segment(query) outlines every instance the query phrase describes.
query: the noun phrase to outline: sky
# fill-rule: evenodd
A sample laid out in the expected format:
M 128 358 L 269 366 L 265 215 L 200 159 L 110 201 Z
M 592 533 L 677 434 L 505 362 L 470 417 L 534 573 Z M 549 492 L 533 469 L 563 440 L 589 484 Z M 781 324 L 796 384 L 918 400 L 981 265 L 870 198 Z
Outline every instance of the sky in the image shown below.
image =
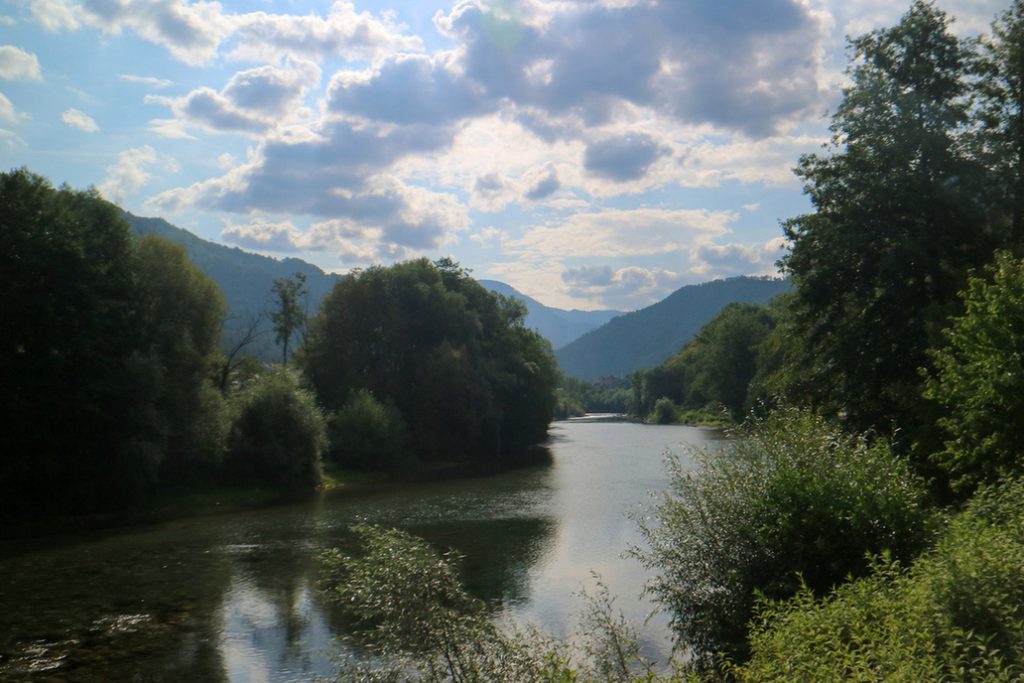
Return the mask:
M 334 273 L 415 258 L 452 256 L 478 278 L 501 280 L 545 304 L 562 308 L 631 310 L 651 304 L 684 285 L 738 275 L 772 275 L 785 248 L 779 221 L 811 209 L 793 169 L 801 154 L 819 152 L 828 140 L 829 117 L 841 97 L 848 55 L 846 38 L 894 24 L 910 3 L 889 0 L 406 0 L 185 2 L 180 0 L 0 0 L 0 169 L 25 166 L 58 184 L 97 188 L 103 196 L 137 215 L 159 216 L 208 240 L 280 258 L 299 257 Z M 983 33 L 1009 0 L 946 0 L 937 4 L 956 19 L 952 29 L 963 37 Z

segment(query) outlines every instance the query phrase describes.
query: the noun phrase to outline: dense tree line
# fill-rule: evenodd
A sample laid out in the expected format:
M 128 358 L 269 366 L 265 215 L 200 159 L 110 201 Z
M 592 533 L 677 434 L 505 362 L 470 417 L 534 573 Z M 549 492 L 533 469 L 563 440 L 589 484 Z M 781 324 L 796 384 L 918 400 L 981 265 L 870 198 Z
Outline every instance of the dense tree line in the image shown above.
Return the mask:
M 490 294 L 452 261 L 420 261 L 369 270 L 340 280 L 316 317 L 299 355 L 304 376 L 284 365 L 306 326 L 304 274 L 274 280 L 270 318 L 283 352 L 279 367 L 245 356 L 245 338 L 224 354 L 219 347 L 227 309 L 217 285 L 188 259 L 184 248 L 154 235 L 134 239 L 121 211 L 92 192 L 55 187 L 25 169 L 0 174 L 0 403 L 5 426 L 0 431 L 0 495 L 4 517 L 114 511 L 141 503 L 156 490 L 216 483 L 269 485 L 282 490 L 309 490 L 321 484 L 323 456 L 329 452 L 340 465 L 406 471 L 433 464 L 469 463 L 494 467 L 515 463 L 528 447 L 544 440 L 553 409 L 556 368 L 549 345 L 522 325 L 523 308 L 512 300 Z
M 120 510 L 139 501 L 157 488 L 220 480 L 246 479 L 254 470 L 263 473 L 260 479 L 284 486 L 317 484 L 323 434 L 300 444 L 293 438 L 282 457 L 305 462 L 303 473 L 292 478 L 286 470 L 264 472 L 257 463 L 272 445 L 254 434 L 268 422 L 249 418 L 260 398 L 275 390 L 281 400 L 265 411 L 279 416 L 299 390 L 262 371 L 260 363 L 245 383 L 228 382 L 240 367 L 224 359 L 218 345 L 225 314 L 223 298 L 215 283 L 190 262 L 183 248 L 153 235 L 134 240 L 121 211 L 94 193 L 52 187 L 46 180 L 23 169 L 0 175 L 0 375 L 3 379 L 0 484 L 4 516 Z M 309 401 L 298 408 L 316 432 L 319 409 Z M 277 429 L 274 437 L 287 440 L 286 429 Z

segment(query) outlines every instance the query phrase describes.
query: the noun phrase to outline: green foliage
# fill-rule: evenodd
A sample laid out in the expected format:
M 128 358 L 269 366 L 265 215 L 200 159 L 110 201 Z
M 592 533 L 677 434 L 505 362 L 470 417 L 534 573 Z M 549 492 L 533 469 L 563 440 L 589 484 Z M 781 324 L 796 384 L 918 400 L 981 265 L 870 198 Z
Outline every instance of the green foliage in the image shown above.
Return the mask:
M 933 4 L 917 0 L 896 25 L 853 40 L 854 58 L 848 71 L 852 82 L 832 120 L 833 140 L 827 154 L 803 156 L 797 169 L 816 212 L 788 220 L 783 226 L 793 248 L 783 263 L 796 284 L 794 329 L 804 338 L 793 348 L 803 354 L 794 359 L 790 377 L 800 379 L 802 398 L 834 414 L 842 414 L 854 429 L 891 430 L 894 421 L 910 439 L 919 426 L 920 367 L 928 365 L 926 349 L 935 342 L 948 314 L 958 307 L 956 292 L 963 286 L 968 269 L 986 263 L 994 248 L 1008 239 L 1004 229 L 987 218 L 985 203 L 987 180 L 982 163 L 970 155 L 969 139 L 975 129 L 968 115 L 970 47 L 950 32 L 948 17 Z
M 3 379 L 0 404 L 5 426 L 0 432 L 0 449 L 4 454 L 0 477 L 0 497 L 6 514 L 22 514 L 42 508 L 76 510 L 102 508 L 137 496 L 153 475 L 159 452 L 136 457 L 130 444 L 141 427 L 130 419 L 146 417 L 133 412 L 132 370 L 127 363 L 138 346 L 133 330 L 133 294 L 132 241 L 118 210 L 95 193 L 53 188 L 45 179 L 24 169 L 0 174 L 0 375 Z M 47 493 L 55 488 L 64 494 L 55 502 Z
M 309 310 L 314 310 L 334 285 L 337 276 L 325 273 L 318 267 L 295 258 L 277 259 L 247 252 L 204 240 L 159 218 L 145 218 L 126 213 L 133 234 L 137 236 L 157 235 L 185 247 L 191 260 L 214 280 L 223 291 L 228 310 L 222 337 L 223 349 L 226 354 L 250 332 L 250 323 L 258 318 L 254 337 L 245 350 L 265 362 L 279 362 L 282 356 L 282 349 L 276 344 L 272 321 L 267 313 L 268 305 L 268 293 L 272 293 L 275 281 L 292 279 L 298 271 L 306 276 L 304 289 L 308 290 L 304 304 L 308 303 Z M 290 349 L 296 345 L 292 339 L 289 343 Z
M 276 309 L 270 312 L 270 316 L 275 334 L 275 340 L 282 348 L 282 363 L 287 363 L 289 343 L 292 338 L 304 328 L 306 321 L 306 314 L 302 302 L 308 294 L 306 287 L 306 274 L 297 271 L 292 277 L 275 279 L 272 288 L 272 292 L 276 298 Z
M 296 375 L 284 368 L 276 368 L 267 371 L 257 382 L 236 398 L 236 414 L 231 428 L 228 466 L 235 475 L 294 489 L 310 489 L 320 485 L 322 474 L 322 457 L 327 447 L 326 422 L 312 395 L 300 387 Z
M 660 420 L 657 405 L 663 397 L 690 411 L 704 410 L 709 407 L 722 406 L 735 422 L 741 421 L 750 410 L 755 399 L 753 384 L 765 365 L 762 348 L 775 326 L 775 310 L 752 304 L 733 303 L 728 305 L 673 357 L 642 374 L 641 415 L 653 411 L 655 421 Z
M 677 407 L 672 400 L 666 397 L 662 397 L 655 402 L 651 418 L 654 423 L 663 425 L 668 424 L 672 424 L 678 421 L 679 413 Z
M 775 599 L 793 596 L 803 584 L 824 592 L 850 576 L 863 575 L 869 569 L 865 554 L 888 551 L 898 558 L 909 558 L 925 541 L 928 515 L 923 509 L 923 487 L 884 443 L 849 436 L 813 414 L 786 409 L 752 425 L 727 448 L 696 452 L 697 468 L 691 471 L 680 459 L 669 458 L 670 487 L 650 522 L 640 523 L 649 547 L 636 553 L 659 574 L 650 587 L 660 603 L 672 613 L 674 631 L 702 665 L 712 664 L 718 652 L 739 658 L 745 654 L 746 632 L 757 594 Z
M 578 416 L 588 413 L 630 413 L 630 384 L 628 379 L 605 378 L 592 382 L 569 377 L 562 377 L 559 387 L 559 400 L 563 407 L 563 412 L 559 417 Z
M 752 656 L 748 664 L 733 672 L 741 682 L 845 680 L 850 681 L 1014 681 L 1024 676 L 1024 485 L 1016 480 L 981 493 L 951 522 L 934 549 L 921 556 L 907 571 L 885 557 L 877 559 L 871 576 L 844 585 L 820 602 L 806 589 L 790 601 L 765 604 L 751 637 Z
M 134 244 L 120 211 L 94 193 L 52 188 L 45 179 L 23 170 L 0 175 L 0 371 L 5 380 L 0 406 L 8 427 L 2 431 L 0 450 L 8 455 L 0 472 L 0 490 L 8 514 L 22 515 L 31 512 L 75 512 L 112 509 L 136 500 L 161 478 L 184 474 L 196 464 L 217 462 L 222 452 L 225 424 L 222 400 L 209 381 L 224 306 L 215 285 L 189 263 L 182 250 L 154 237 Z
M 480 286 L 454 262 L 418 260 L 389 267 L 375 267 L 341 279 L 311 322 L 299 362 L 327 410 L 338 411 L 357 390 L 367 390 L 381 402 L 395 406 L 408 430 L 410 448 L 420 461 L 495 463 L 515 457 L 528 446 L 543 441 L 554 409 L 557 371 L 548 342 L 522 326 L 523 306 L 511 299 L 495 296 Z M 336 436 L 344 443 L 344 433 Z
M 1011 223 L 1012 240 L 1015 245 L 1024 244 L 1024 1 L 1013 0 L 1008 10 L 1001 15 L 994 24 L 991 36 L 983 38 L 978 66 L 977 92 L 981 127 L 980 154 L 988 170 L 986 188 L 995 197 L 989 197 L 997 212 Z
M 401 531 L 372 526 L 353 527 L 363 551 L 359 556 L 348 556 L 335 549 L 324 552 L 320 557 L 323 574 L 322 586 L 329 601 L 340 607 L 351 621 L 352 639 L 374 658 L 374 664 L 352 657 L 339 673 L 338 680 L 473 683 L 649 683 L 681 681 L 674 673 L 663 679 L 654 673 L 652 664 L 642 659 L 636 632 L 615 609 L 613 599 L 599 580 L 594 595 L 583 593 L 584 607 L 580 621 L 583 634 L 579 649 L 535 631 L 509 630 L 491 620 L 484 603 L 466 593 L 455 568 L 462 559 L 452 551 L 440 554 L 422 540 Z
M 134 293 L 137 308 L 136 327 L 141 347 L 134 362 L 149 365 L 148 396 L 159 419 L 151 436 L 165 454 L 161 462 L 161 479 L 166 482 L 186 481 L 217 467 L 224 451 L 228 420 L 225 403 L 213 385 L 213 374 L 219 362 L 218 340 L 225 309 L 222 295 L 214 282 L 190 262 L 183 248 L 159 237 L 147 236 L 137 242 L 134 257 L 134 268 L 138 282 Z
M 400 471 L 411 465 L 406 427 L 400 413 L 392 404 L 378 402 L 368 390 L 361 389 L 354 392 L 349 399 L 330 419 L 331 446 L 329 456 L 331 460 L 345 466 L 368 470 Z
M 1024 451 L 1024 424 L 1020 421 L 1024 410 L 1024 369 L 1021 364 L 1024 353 L 1024 263 L 1003 252 L 996 255 L 995 264 L 986 269 L 986 277 L 972 277 L 963 296 L 965 309 L 963 314 L 952 319 L 950 326 L 944 333 L 945 345 L 932 352 L 934 370 L 928 378 L 925 396 L 941 404 L 946 412 L 938 421 L 948 438 L 944 450 L 933 457 L 948 474 L 953 486 L 962 494 L 968 494 L 981 483 L 995 481 L 1007 475 L 1022 473 L 1021 455 Z

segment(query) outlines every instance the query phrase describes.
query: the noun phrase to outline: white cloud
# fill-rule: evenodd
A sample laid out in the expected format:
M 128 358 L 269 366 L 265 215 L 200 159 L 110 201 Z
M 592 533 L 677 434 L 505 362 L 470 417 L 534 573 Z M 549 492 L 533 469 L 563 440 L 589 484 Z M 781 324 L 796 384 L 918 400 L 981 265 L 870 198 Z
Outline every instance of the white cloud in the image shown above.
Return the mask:
M 84 132 L 97 132 L 100 128 L 91 117 L 78 109 L 70 108 L 62 113 L 62 120 L 65 124 L 78 129 Z
M 72 2 L 68 0 L 32 0 L 32 18 L 47 30 L 76 30 L 85 24 L 111 34 L 131 30 L 145 40 L 163 47 L 177 60 L 192 65 L 201 65 L 213 59 L 225 44 L 232 45 L 228 58 L 253 62 L 274 62 L 286 55 L 299 55 L 317 59 L 343 56 L 348 59 L 373 58 L 397 50 L 414 50 L 423 47 L 420 39 L 401 34 L 403 28 L 385 15 L 377 17 L 365 12 L 357 13 L 351 2 L 335 2 L 326 16 L 272 14 L 264 12 L 229 13 L 217 2 L 184 2 L 180 0 L 132 0 Z
M 690 251 L 690 274 L 708 279 L 724 277 L 741 274 L 746 275 L 779 275 L 776 263 L 786 252 L 787 243 L 783 237 L 774 237 L 762 243 L 746 244 L 699 244 Z
M 567 293 L 572 297 L 601 302 L 605 306 L 620 309 L 634 309 L 643 307 L 660 300 L 669 293 L 683 285 L 686 280 L 685 275 L 660 268 L 649 268 L 634 266 L 614 269 L 607 265 L 585 266 L 566 268 L 561 277 L 568 288 Z
M 230 243 L 243 247 L 260 251 L 283 252 L 295 252 L 308 248 L 306 236 L 289 221 L 276 223 L 261 221 L 252 221 L 244 225 L 230 224 L 222 230 L 220 234 L 221 238 Z
M 40 24 L 46 31 L 73 30 L 78 28 L 80 24 L 77 15 L 79 8 L 68 4 L 63 0 L 32 0 L 28 2 L 33 20 Z
M 41 80 L 42 78 L 40 66 L 36 55 L 11 45 L 1 45 L 0 50 L 0 78 L 8 80 Z
M 7 97 L 0 92 L 0 121 L 5 121 L 9 123 L 17 123 L 20 118 L 13 105 Z
M 174 85 L 174 81 L 148 76 L 141 76 L 129 74 L 120 74 L 119 79 L 123 81 L 145 85 L 149 86 L 156 89 L 162 89 Z
M 12 131 L 0 129 L 0 142 L 9 149 L 24 148 L 26 145 L 25 141 Z
M 732 211 L 711 211 L 707 210 L 638 208 L 630 210 L 609 209 L 577 213 L 548 225 L 530 228 L 522 237 L 507 241 L 507 251 L 530 259 L 547 258 L 569 254 L 579 258 L 638 256 L 679 252 L 726 233 L 729 225 L 738 218 Z
M 123 204 L 128 196 L 134 193 L 150 181 L 152 176 L 147 167 L 154 165 L 158 160 L 158 155 L 152 147 L 147 145 L 127 149 L 119 154 L 115 163 L 107 168 L 107 177 L 99 184 L 98 188 L 102 195 L 114 203 Z
M 146 103 L 159 104 L 169 107 L 174 114 L 174 120 L 158 119 L 151 123 L 151 129 L 167 137 L 183 137 L 187 128 L 191 127 L 214 133 L 240 133 L 258 137 L 292 122 L 303 114 L 302 101 L 307 91 L 319 81 L 320 71 L 316 65 L 302 60 L 288 60 L 284 68 L 268 66 L 236 72 L 220 92 L 207 87 L 200 87 L 179 98 L 150 95 L 145 98 Z
M 13 17 L 7 16 L 0 16 L 0 25 L 13 26 L 17 23 Z

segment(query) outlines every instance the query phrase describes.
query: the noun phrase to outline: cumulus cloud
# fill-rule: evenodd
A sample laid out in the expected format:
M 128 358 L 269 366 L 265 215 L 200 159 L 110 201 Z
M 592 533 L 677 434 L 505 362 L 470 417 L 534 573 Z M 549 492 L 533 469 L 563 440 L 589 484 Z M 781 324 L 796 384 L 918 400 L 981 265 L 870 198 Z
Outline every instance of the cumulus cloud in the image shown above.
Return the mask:
M 426 250 L 439 246 L 450 232 L 464 229 L 470 223 L 465 209 L 452 194 L 431 191 L 404 182 L 384 171 L 404 155 L 427 152 L 445 146 L 449 137 L 433 129 L 357 126 L 351 122 L 339 120 L 328 123 L 315 137 L 266 139 L 249 162 L 218 178 L 162 193 L 152 200 L 152 205 L 160 210 L 176 212 L 188 207 L 243 213 L 258 210 L 273 214 L 294 213 L 326 218 L 344 217 L 356 225 L 373 227 L 379 230 L 376 240 L 386 249 L 389 245 L 417 250 Z
M 607 305 L 619 308 L 638 308 L 654 303 L 683 284 L 685 279 L 682 274 L 658 268 L 648 268 L 633 266 L 616 269 L 606 265 L 587 265 L 566 269 L 562 274 L 562 280 L 567 286 L 567 292 L 570 296 L 600 301 Z
M 540 178 L 535 178 L 530 184 L 529 188 L 525 194 L 525 198 L 531 201 L 539 201 L 548 198 L 558 190 L 561 186 L 561 182 L 558 177 L 557 172 L 553 165 L 547 164 Z
M 548 225 L 531 228 L 521 238 L 507 242 L 509 250 L 528 258 L 548 258 L 563 254 L 572 254 L 577 257 L 612 257 L 635 256 L 680 252 L 693 246 L 709 242 L 715 237 L 724 234 L 737 217 L 734 212 L 705 210 L 640 208 L 630 210 L 610 209 L 577 213 Z
M 107 168 L 107 175 L 104 181 L 99 184 L 98 188 L 102 195 L 112 202 L 120 204 L 124 202 L 127 196 L 132 194 L 148 183 L 152 176 L 148 169 L 158 161 L 158 155 L 152 147 L 146 145 L 127 149 L 119 154 L 115 163 Z
M 669 153 L 669 149 L 655 141 L 649 134 L 628 134 L 627 135 L 599 140 L 591 143 L 587 146 L 584 158 L 584 168 L 590 173 L 617 181 L 626 181 L 640 179 L 658 158 Z
M 596 3 L 549 5 L 545 17 L 523 17 L 515 41 L 506 45 L 495 39 L 487 27 L 495 25 L 483 3 L 468 0 L 434 19 L 439 29 L 465 46 L 458 65 L 465 76 L 480 85 L 494 102 L 504 99 L 532 109 L 532 120 L 544 125 L 553 117 L 574 117 L 584 126 L 601 125 L 611 120 L 621 102 L 654 109 L 688 123 L 708 123 L 757 138 L 771 133 L 808 114 L 821 99 L 819 47 L 827 27 L 822 17 L 799 0 L 742 0 L 728 6 L 680 2 L 638 3 L 608 7 Z
M 286 122 L 298 112 L 306 92 L 320 80 L 320 70 L 313 63 L 297 60 L 289 60 L 285 68 L 268 66 L 236 72 L 220 92 L 207 87 L 200 87 L 179 98 L 148 95 L 146 102 L 168 106 L 176 117 L 170 121 L 160 118 L 151 128 L 170 137 L 181 137 L 181 132 L 190 126 L 214 133 L 241 133 L 253 135 L 264 134 Z M 171 121 L 176 121 L 178 125 L 171 125 Z
M 230 224 L 220 232 L 221 239 L 241 247 L 253 249 L 259 251 L 284 252 L 296 252 L 304 249 L 308 246 L 305 234 L 300 231 L 289 221 L 276 223 L 260 221 L 253 221 L 247 224 Z
M 0 78 L 8 80 L 41 80 L 42 78 L 40 66 L 36 55 L 11 45 L 1 45 L 0 50 Z
M 115 34 L 127 29 L 134 32 L 145 40 L 163 47 L 177 60 L 194 65 L 206 63 L 216 56 L 223 45 L 230 44 L 229 58 L 246 61 L 273 62 L 286 55 L 326 58 L 341 55 L 348 59 L 369 58 L 391 51 L 419 49 L 422 45 L 420 39 L 401 35 L 401 27 L 386 16 L 376 17 L 367 12 L 357 13 L 351 2 L 335 2 L 326 16 L 311 15 L 300 16 L 272 14 L 264 12 L 229 13 L 217 2 L 183 2 L 179 0 L 89 0 L 79 3 L 68 0 L 32 0 L 32 18 L 48 30 L 75 30 L 87 25 Z
M 352 2 L 334 2 L 325 18 L 312 14 L 301 16 L 272 14 L 256 12 L 236 16 L 234 20 L 236 45 L 229 55 L 233 59 L 252 61 L 273 61 L 285 55 L 303 55 L 313 59 L 342 56 L 349 60 L 368 59 L 375 61 L 385 54 L 397 51 L 413 51 L 422 49 L 422 39 L 402 34 L 404 27 L 394 22 L 389 15 L 375 16 L 367 12 L 357 12 Z
M 62 121 L 69 126 L 85 132 L 95 132 L 99 131 L 99 127 L 92 117 L 77 109 L 70 108 L 62 113 Z
M 762 243 L 746 244 L 703 244 L 695 246 L 690 253 L 691 266 L 690 273 L 707 278 L 725 277 L 738 274 L 753 275 L 779 275 L 776 263 L 785 253 L 787 244 L 783 237 L 776 237 Z

